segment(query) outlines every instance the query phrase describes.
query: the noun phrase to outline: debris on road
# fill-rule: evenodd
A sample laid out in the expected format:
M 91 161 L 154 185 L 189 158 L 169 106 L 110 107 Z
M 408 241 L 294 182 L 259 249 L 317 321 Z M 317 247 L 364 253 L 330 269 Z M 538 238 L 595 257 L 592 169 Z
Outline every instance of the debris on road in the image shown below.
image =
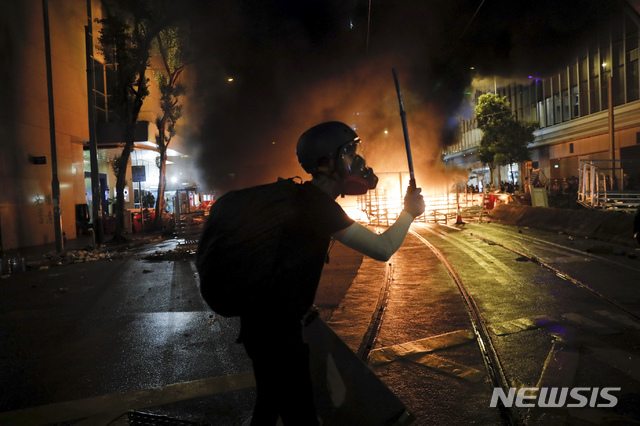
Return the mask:
M 194 248 L 186 247 L 180 247 L 165 251 L 159 250 L 152 254 L 144 256 L 143 259 L 149 261 L 166 261 L 187 260 L 191 259 L 196 254 L 196 250 Z

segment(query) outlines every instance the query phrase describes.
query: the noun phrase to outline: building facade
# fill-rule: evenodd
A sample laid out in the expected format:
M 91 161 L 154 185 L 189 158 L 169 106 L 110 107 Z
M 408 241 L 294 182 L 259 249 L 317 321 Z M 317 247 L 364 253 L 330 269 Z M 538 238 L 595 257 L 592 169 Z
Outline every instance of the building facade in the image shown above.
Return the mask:
M 99 24 L 94 20 L 102 17 L 100 0 L 65 0 L 47 1 L 52 85 L 47 82 L 47 53 L 45 47 L 45 20 L 42 0 L 0 1 L 0 45 L 5 59 L 0 80 L 0 197 L 0 250 L 7 250 L 55 242 L 54 205 L 59 202 L 61 231 L 66 239 L 75 238 L 79 230 L 77 226 L 78 216 L 91 211 L 92 195 L 90 180 L 89 143 L 89 114 L 93 114 L 97 122 L 99 174 L 104 199 L 102 209 L 104 215 L 111 213 L 111 200 L 115 198 L 115 176 L 110 164 L 121 151 L 119 137 L 111 128 L 116 118 L 109 109 L 109 88 L 113 85 L 111 68 L 105 64 L 98 48 Z M 157 154 L 154 141 L 157 130 L 154 123 L 160 111 L 157 83 L 150 70 L 150 94 L 145 100 L 139 117 L 140 130 L 129 166 L 126 195 L 126 209 L 139 208 L 138 188 L 147 193 L 157 189 L 158 169 L 155 165 Z M 145 166 L 147 180 L 138 184 L 132 181 L 130 165 Z M 93 55 L 88 62 L 85 28 L 92 23 Z M 94 69 L 95 80 L 92 91 L 87 89 L 87 63 Z M 60 192 L 58 201 L 51 190 L 55 171 L 59 181 Z M 56 165 L 52 160 L 52 134 L 55 134 Z M 89 95 L 95 98 L 95 107 L 89 112 Z M 50 123 L 50 101 L 53 106 L 54 126 Z
M 527 164 L 519 164 L 501 168 L 494 179 L 511 180 L 512 169 L 514 180 L 521 184 L 535 172 L 546 177 L 550 190 L 559 190 L 578 175 L 580 161 L 601 161 L 604 169 L 617 169 L 619 189 L 631 189 L 639 184 L 640 154 L 640 73 L 639 64 L 640 28 L 639 8 L 633 2 L 621 2 L 621 8 L 613 10 L 607 29 L 595 33 L 591 39 L 587 40 L 578 55 L 567 55 L 565 62 L 559 63 L 557 73 L 546 76 L 524 76 L 519 81 L 485 78 L 484 86 L 476 85 L 471 92 L 472 105 L 484 93 L 491 92 L 507 97 L 513 112 L 520 120 L 540 123 L 533 144 L 529 145 L 532 161 Z M 446 163 L 459 165 L 471 170 L 470 175 L 485 183 L 489 183 L 489 172 L 485 165 L 478 162 L 474 151 L 483 136 L 473 119 L 461 120 L 461 136 L 458 142 L 444 150 L 443 157 Z

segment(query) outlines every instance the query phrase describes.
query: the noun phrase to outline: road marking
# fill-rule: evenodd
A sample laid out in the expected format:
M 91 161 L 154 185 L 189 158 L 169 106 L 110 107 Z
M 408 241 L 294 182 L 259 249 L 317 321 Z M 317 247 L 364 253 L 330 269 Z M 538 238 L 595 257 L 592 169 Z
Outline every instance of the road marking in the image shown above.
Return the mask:
M 482 371 L 430 354 L 430 352 L 463 344 L 474 341 L 476 337 L 474 333 L 470 330 L 459 330 L 452 332 L 395 345 L 381 348 L 371 351 L 368 360 L 371 365 L 383 365 L 398 360 L 408 360 L 459 378 L 471 381 L 479 381 L 486 377 L 486 373 Z
M 640 329 L 640 324 L 638 321 L 634 320 L 629 317 L 625 315 L 613 313 L 609 311 L 605 310 L 600 310 L 598 311 L 594 311 L 598 314 L 615 321 L 622 325 L 636 329 Z
M 488 275 L 497 281 L 501 284 L 506 286 L 510 285 L 514 282 L 520 281 L 521 277 L 516 274 L 511 268 L 479 247 L 472 245 L 468 241 L 460 239 L 457 235 L 453 236 L 449 234 L 443 233 L 429 227 L 423 227 L 423 229 L 439 237 L 455 246 L 472 258 L 477 264 L 487 271 Z M 482 257 L 486 258 L 486 262 L 483 258 Z M 413 230 L 412 233 L 416 234 Z
M 579 314 L 575 313 L 566 313 L 561 316 L 570 322 L 575 324 L 581 327 L 586 327 L 599 334 L 606 335 L 613 334 L 617 334 L 621 333 L 621 331 L 608 327 L 596 321 L 587 318 Z
M 579 363 L 580 355 L 579 349 L 575 349 L 569 348 L 558 342 L 555 342 L 552 347 L 545 361 L 542 372 L 536 387 L 572 387 Z
M 189 264 L 194 275 L 196 278 L 198 275 L 198 273 L 196 263 L 194 260 L 190 260 L 189 263 Z
M 431 354 L 423 354 L 418 356 L 412 355 L 407 358 L 413 362 L 414 362 L 453 376 L 470 381 L 475 382 L 481 381 L 487 376 L 486 372 L 451 361 L 442 358 Z
M 369 357 L 369 362 L 373 365 L 381 365 L 411 355 L 422 354 L 463 344 L 475 340 L 475 334 L 470 330 L 458 330 L 453 332 L 443 334 L 422 339 L 376 349 L 371 351 Z
M 232 391 L 241 390 L 255 386 L 255 379 L 252 371 L 209 378 L 195 381 L 172 384 L 166 386 L 76 400 L 50 404 L 8 412 L 0 413 L 0 425 L 37 425 L 66 422 L 89 417 L 99 416 L 105 413 L 125 413 L 131 410 L 136 410 Z
M 544 363 L 542 372 L 535 388 L 572 388 L 578 368 L 580 359 L 580 351 L 579 347 L 568 347 L 561 341 L 554 342 Z M 529 410 L 529 420 L 534 424 L 546 424 L 551 421 L 559 424 L 563 424 L 567 423 L 567 414 L 566 407 L 561 409 L 556 407 L 550 408 L 537 407 Z
M 556 324 L 558 321 L 550 317 L 542 316 L 541 317 L 531 318 L 522 318 L 490 325 L 489 327 L 493 333 L 499 336 L 508 335 L 522 331 L 535 329 L 551 325 Z

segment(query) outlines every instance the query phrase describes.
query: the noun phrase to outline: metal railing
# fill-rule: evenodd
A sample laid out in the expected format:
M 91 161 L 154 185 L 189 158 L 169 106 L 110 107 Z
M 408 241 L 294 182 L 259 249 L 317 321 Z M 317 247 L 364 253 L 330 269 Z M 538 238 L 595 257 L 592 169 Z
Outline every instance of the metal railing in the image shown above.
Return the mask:
M 470 215 L 477 215 L 484 205 L 483 194 L 477 193 L 451 192 L 437 196 L 424 195 L 426 211 L 414 220 L 421 222 L 445 223 L 456 218 L 459 212 L 465 216 Z M 394 223 L 401 212 L 403 207 L 403 200 L 395 196 L 389 196 L 385 189 L 376 189 L 358 197 L 358 208 L 366 214 L 371 224 L 382 226 L 389 226 Z M 457 211 L 460 206 L 461 212 Z
M 196 209 L 191 205 L 189 197 L 189 192 L 195 192 L 195 188 L 185 188 L 187 189 L 177 190 L 174 199 L 174 203 L 175 225 L 174 234 L 176 238 L 183 240 L 181 244 L 190 245 L 194 245 L 198 242 L 205 220 L 205 211 Z
M 577 198 L 578 203 L 588 208 L 625 211 L 635 211 L 640 205 L 640 160 L 617 160 L 608 159 L 604 160 L 580 160 L 579 167 L 579 178 Z

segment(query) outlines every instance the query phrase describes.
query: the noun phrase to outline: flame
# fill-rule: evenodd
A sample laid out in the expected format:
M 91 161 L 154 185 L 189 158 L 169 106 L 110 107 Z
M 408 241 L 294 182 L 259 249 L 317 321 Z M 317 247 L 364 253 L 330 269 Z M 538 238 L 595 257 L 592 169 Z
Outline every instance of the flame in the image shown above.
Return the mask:
M 350 205 L 350 216 L 356 220 L 356 216 L 362 218 L 362 213 L 366 214 L 369 223 L 390 226 L 402 212 L 404 196 L 408 185 L 408 173 L 404 172 L 379 173 L 380 180 L 377 188 L 358 198 L 357 207 Z M 456 193 L 454 187 L 443 187 L 439 188 L 432 186 L 427 193 L 423 192 L 425 203 L 425 213 L 416 220 L 427 222 L 442 222 L 455 217 L 458 210 L 458 206 L 469 207 L 482 205 L 482 194 L 474 194 Z

